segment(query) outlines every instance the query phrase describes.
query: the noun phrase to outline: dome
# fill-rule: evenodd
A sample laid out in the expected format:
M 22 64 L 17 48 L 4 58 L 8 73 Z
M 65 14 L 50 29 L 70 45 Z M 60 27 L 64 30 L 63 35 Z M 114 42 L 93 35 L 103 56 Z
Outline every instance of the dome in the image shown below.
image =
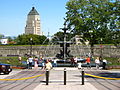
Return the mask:
M 36 7 L 32 7 L 32 9 L 29 13 L 28 15 L 39 15 L 39 14 L 35 8 Z

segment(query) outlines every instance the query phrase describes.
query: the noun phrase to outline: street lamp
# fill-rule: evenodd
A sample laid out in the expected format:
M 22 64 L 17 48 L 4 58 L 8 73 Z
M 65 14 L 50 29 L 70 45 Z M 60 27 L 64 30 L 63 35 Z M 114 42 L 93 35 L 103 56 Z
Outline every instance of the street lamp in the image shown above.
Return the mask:
M 103 39 L 101 37 L 100 42 L 101 42 L 100 45 L 101 43 L 100 48 L 100 59 L 101 61 L 103 56 L 102 53 L 102 43 Z
M 93 33 L 92 35 L 93 31 L 94 30 L 89 30 L 90 36 L 90 46 L 91 52 L 91 56 L 93 56 L 93 44 L 92 39 L 93 41 L 92 37 L 93 39 Z
M 30 57 L 32 54 L 32 38 L 30 38 Z

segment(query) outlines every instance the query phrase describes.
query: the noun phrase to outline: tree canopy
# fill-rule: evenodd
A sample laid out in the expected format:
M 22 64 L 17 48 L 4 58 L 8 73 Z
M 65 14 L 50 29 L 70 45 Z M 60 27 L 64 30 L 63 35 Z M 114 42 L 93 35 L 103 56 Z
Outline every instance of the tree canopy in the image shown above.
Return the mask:
M 0 39 L 4 38 L 4 35 L 2 34 L 0 34 Z
M 88 40 L 90 41 L 90 45 L 93 46 L 95 44 L 100 43 L 100 40 L 102 40 L 102 43 L 111 43 L 113 32 L 119 31 L 120 29 L 120 0 L 69 0 L 66 5 L 66 9 L 69 10 L 65 13 L 67 14 L 66 19 L 68 26 L 74 34 L 82 35 L 84 40 Z
M 22 45 L 30 45 L 32 43 L 34 45 L 38 45 L 43 44 L 43 42 L 48 38 L 45 36 L 36 35 L 30 34 L 29 35 L 23 34 L 24 35 L 19 35 L 16 40 L 17 42 L 17 44 Z M 48 42 L 47 40 L 44 44 L 47 44 Z
M 55 33 L 53 36 L 53 41 L 63 41 L 64 39 L 64 32 L 60 32 L 62 31 Z M 70 39 L 74 36 L 70 33 L 66 33 L 67 39 L 67 41 L 72 40 Z

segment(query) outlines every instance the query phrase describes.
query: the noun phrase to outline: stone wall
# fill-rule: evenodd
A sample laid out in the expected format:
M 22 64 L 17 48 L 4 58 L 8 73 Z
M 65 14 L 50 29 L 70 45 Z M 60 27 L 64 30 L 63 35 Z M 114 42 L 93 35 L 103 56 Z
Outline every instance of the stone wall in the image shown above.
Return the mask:
M 23 56 L 27 54 L 30 54 L 30 46 L 0 46 L 0 56 L 16 56 L 20 55 Z M 60 49 L 62 49 L 59 45 L 56 45 L 52 46 L 32 46 L 32 54 L 39 56 L 48 57 L 52 57 L 56 56 L 56 54 L 60 53 Z M 101 49 L 100 45 L 95 45 L 94 48 L 94 55 L 96 56 L 100 56 L 102 50 L 102 55 L 106 57 L 106 56 L 109 57 L 120 57 L 120 48 L 116 48 L 116 47 L 110 45 L 106 45 L 102 46 L 102 47 Z M 90 46 L 80 45 L 71 45 L 68 49 L 72 51 L 69 53 L 75 56 L 78 56 L 85 55 L 89 53 L 90 53 Z

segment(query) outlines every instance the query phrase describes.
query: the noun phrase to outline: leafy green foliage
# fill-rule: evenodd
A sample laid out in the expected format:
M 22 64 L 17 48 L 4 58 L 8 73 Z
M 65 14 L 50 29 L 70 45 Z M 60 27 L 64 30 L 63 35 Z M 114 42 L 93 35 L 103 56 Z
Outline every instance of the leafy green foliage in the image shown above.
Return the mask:
M 21 67 L 22 63 L 19 62 L 18 57 L 0 57 L 0 63 L 2 63 L 9 64 L 14 66 L 15 64 L 15 66 L 20 65 Z M 22 61 L 26 61 L 28 59 L 26 57 L 22 57 Z
M 31 45 L 29 44 L 37 45 L 42 44 L 47 38 L 48 37 L 44 36 L 29 34 L 30 35 L 22 34 L 24 35 L 19 35 L 16 40 L 18 45 Z M 45 44 L 49 43 L 48 42 L 48 40 L 45 42 L 47 43 L 43 43 Z M 31 39 L 32 37 L 32 41 Z
M 120 0 L 112 0 L 114 1 L 108 0 L 69 0 L 66 5 L 66 9 L 69 10 L 65 13 L 67 14 L 66 18 L 67 24 L 68 22 L 68 27 L 71 28 L 71 32 L 72 30 L 74 34 L 83 35 L 83 39 L 87 40 L 89 41 L 91 46 L 92 46 L 101 42 L 101 41 L 100 41 L 102 37 L 102 43 L 108 44 L 113 43 L 112 36 L 113 30 L 115 32 L 120 30 Z M 91 30 L 92 32 L 92 33 L 90 32 Z
M 4 35 L 2 34 L 0 34 L 0 39 L 4 38 Z
M 51 40 L 56 41 L 63 41 L 64 39 L 64 33 L 62 32 L 58 32 L 53 35 L 53 39 Z M 73 36 L 71 33 L 66 33 L 67 41 L 69 41 Z
M 110 36 L 112 36 L 112 40 L 114 45 L 120 48 L 120 31 L 113 31 L 112 35 Z
M 106 59 L 108 63 L 108 65 L 120 65 L 120 62 L 118 60 L 119 58 L 107 57 L 103 58 Z

